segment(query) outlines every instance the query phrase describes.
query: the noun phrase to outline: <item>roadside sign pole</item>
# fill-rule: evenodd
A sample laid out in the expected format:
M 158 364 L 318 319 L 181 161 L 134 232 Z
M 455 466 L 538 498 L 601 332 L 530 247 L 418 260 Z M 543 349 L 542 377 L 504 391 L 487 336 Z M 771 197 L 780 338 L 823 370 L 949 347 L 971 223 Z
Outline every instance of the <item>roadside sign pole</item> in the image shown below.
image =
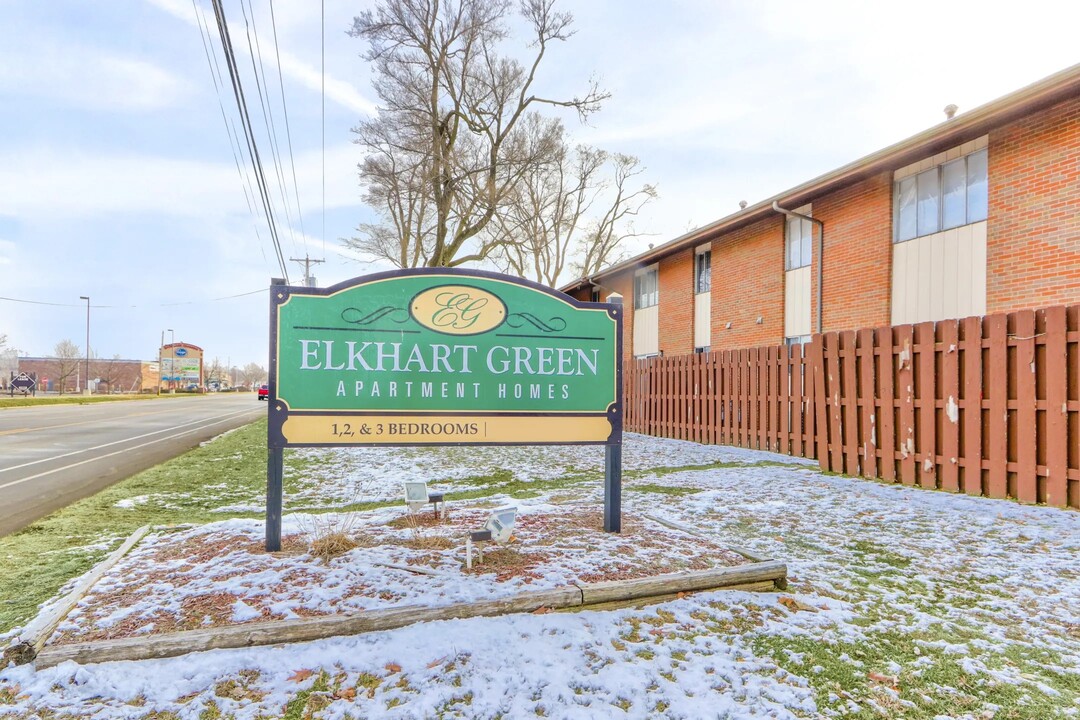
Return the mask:
M 281 535 L 283 492 L 283 448 L 270 440 L 270 423 L 268 422 L 268 445 L 265 548 L 268 552 L 281 551 Z M 268 420 L 276 400 L 277 355 L 276 351 L 277 341 L 277 332 L 276 321 L 277 317 L 275 292 L 277 288 L 285 285 L 286 281 L 282 278 L 272 278 L 270 290 L 270 313 L 269 394 L 267 398 L 267 411 Z
M 279 551 L 281 546 L 282 503 L 283 493 L 283 448 L 270 448 L 268 452 L 266 508 L 266 536 L 265 547 L 267 551 Z
M 621 415 L 616 418 L 617 426 L 617 442 L 605 446 L 604 516 L 604 532 L 621 533 L 621 494 L 622 472 L 622 425 L 625 409 L 623 399 L 622 375 L 620 371 L 617 375 L 619 385 L 617 389 L 617 412 Z M 621 368 L 622 336 L 621 331 L 622 319 L 617 317 L 619 331 L 618 336 L 616 361 Z M 607 302 L 621 307 L 623 299 L 619 293 L 613 293 L 606 298 Z
M 621 497 L 622 459 L 621 444 L 605 446 L 605 474 L 604 497 L 604 528 L 605 532 L 621 533 Z

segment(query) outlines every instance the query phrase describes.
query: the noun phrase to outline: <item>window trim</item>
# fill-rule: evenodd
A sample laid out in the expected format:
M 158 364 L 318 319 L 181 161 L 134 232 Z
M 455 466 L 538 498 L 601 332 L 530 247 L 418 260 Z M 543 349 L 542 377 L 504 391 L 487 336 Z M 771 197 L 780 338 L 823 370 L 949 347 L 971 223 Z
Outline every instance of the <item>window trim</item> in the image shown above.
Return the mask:
M 893 180 L 893 243 L 897 244 L 985 221 L 988 216 L 989 205 L 988 188 L 989 180 L 988 147 L 982 147 L 951 159 L 943 159 L 932 167 Z M 964 223 L 946 225 L 945 166 L 953 167 L 963 161 L 963 186 L 958 194 L 964 205 Z M 936 203 L 935 220 L 930 228 L 922 229 L 923 217 L 919 188 L 923 181 L 929 182 L 932 177 L 937 189 L 931 199 Z M 912 213 L 909 223 L 914 223 L 914 234 L 908 237 L 902 237 L 902 202 L 904 195 L 900 188 L 906 184 L 914 189 L 913 201 L 907 210 Z M 988 189 L 982 193 L 982 202 L 973 213 L 971 188 L 980 184 Z M 978 156 L 982 157 L 982 175 L 971 183 L 970 162 Z
M 786 216 L 784 226 L 784 271 L 790 271 L 813 266 L 813 221 L 802 218 Z M 798 239 L 799 247 L 799 258 L 800 264 L 796 265 L 792 263 L 792 242 L 791 230 L 796 224 L 800 229 L 800 234 Z M 807 205 L 791 211 L 812 218 L 812 205 Z M 804 235 L 803 230 L 807 231 Z
M 694 269 L 694 289 L 695 295 L 698 295 L 711 293 L 711 248 L 700 249 L 695 252 Z M 704 289 L 702 289 L 702 279 L 703 275 L 702 270 L 704 270 Z M 707 261 L 703 260 L 707 257 Z
M 659 278 L 658 265 L 655 264 L 637 271 L 634 277 L 634 309 L 639 310 L 657 306 L 659 303 Z M 645 293 L 641 292 L 641 278 L 650 276 L 654 277 L 654 283 L 652 289 L 647 289 Z M 642 303 L 642 297 L 644 293 L 646 299 Z

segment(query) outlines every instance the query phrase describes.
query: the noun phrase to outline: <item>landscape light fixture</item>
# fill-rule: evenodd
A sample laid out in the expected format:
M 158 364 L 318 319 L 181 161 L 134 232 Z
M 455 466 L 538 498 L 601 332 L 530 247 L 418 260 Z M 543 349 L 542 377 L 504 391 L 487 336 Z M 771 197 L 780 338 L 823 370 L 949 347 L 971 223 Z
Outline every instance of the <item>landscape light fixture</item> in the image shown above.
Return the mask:
M 517 507 L 507 507 L 496 510 L 491 514 L 481 530 L 470 532 L 466 539 L 466 569 L 472 569 L 473 548 L 475 543 L 479 561 L 483 562 L 482 544 L 491 541 L 503 543 L 511 539 L 517 512 Z
M 484 526 L 484 530 L 490 531 L 492 539 L 496 542 L 502 543 L 508 541 L 512 534 L 516 518 L 517 507 L 508 507 L 494 511 L 488 519 Z
M 405 495 L 405 500 L 410 513 L 415 513 L 428 503 L 428 494 L 426 482 L 418 481 L 404 481 Z
M 90 389 L 89 367 L 90 345 L 90 296 L 80 296 L 80 299 L 86 300 L 86 356 L 84 376 L 85 376 L 85 394 L 90 395 Z

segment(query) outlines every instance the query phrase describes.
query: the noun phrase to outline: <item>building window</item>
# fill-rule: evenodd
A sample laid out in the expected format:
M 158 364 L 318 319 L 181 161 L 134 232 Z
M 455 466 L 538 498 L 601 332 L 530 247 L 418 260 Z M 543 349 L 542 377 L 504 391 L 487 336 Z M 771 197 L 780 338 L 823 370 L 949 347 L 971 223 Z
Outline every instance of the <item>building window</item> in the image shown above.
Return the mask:
M 635 276 L 635 309 L 640 309 L 658 305 L 658 272 L 656 268 L 652 268 L 641 273 Z
M 802 346 L 808 344 L 811 339 L 811 335 L 801 335 L 799 336 L 792 336 L 786 337 L 784 341 L 786 346 L 791 346 L 798 345 Z
M 698 294 L 709 293 L 711 289 L 711 251 L 704 251 L 696 254 L 695 269 L 695 292 Z
M 600 302 L 600 289 L 595 287 L 591 289 L 590 296 L 590 301 L 596 303 Z
M 901 242 L 987 219 L 988 191 L 987 150 L 983 149 L 963 157 L 942 164 L 896 182 L 894 190 L 895 204 L 895 242 Z
M 786 227 L 786 247 L 785 270 L 792 270 L 810 265 L 812 260 L 811 256 L 812 238 L 812 222 L 806 219 L 788 216 Z
M 694 348 L 694 354 L 708 354 L 711 350 L 711 346 L 698 346 Z

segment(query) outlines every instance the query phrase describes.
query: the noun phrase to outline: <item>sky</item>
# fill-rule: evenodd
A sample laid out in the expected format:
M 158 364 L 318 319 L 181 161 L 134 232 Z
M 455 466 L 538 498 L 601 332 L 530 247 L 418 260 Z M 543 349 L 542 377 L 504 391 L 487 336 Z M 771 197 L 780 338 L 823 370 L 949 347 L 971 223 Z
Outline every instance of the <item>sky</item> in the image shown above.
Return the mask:
M 155 359 L 160 342 L 191 342 L 222 363 L 268 365 L 268 281 L 281 275 L 264 219 L 250 210 L 222 112 L 236 124 L 233 95 L 216 91 L 196 10 L 213 25 L 210 0 L 113 0 L 109 2 L 0 0 L 0 335 L 22 355 L 49 355 L 62 339 L 85 349 L 88 298 L 91 352 L 100 357 Z M 984 3 L 911 0 L 903 4 L 782 0 L 767 2 L 581 0 L 559 4 L 574 14 L 576 35 L 552 49 L 538 78 L 538 89 L 554 96 L 581 93 L 592 76 L 613 96 L 585 126 L 568 119 L 573 140 L 638 157 L 660 196 L 637 217 L 631 255 L 737 211 L 740 199 L 752 204 L 940 123 L 950 102 L 965 112 L 1080 61 L 1074 30 L 1080 25 L 1080 2 L 1031 0 L 1011 12 L 990 11 Z M 375 6 L 373 0 L 325 0 L 325 16 L 312 0 L 274 0 L 255 0 L 223 0 L 261 153 L 271 176 L 284 175 L 284 189 L 272 180 L 285 257 L 325 259 L 311 270 L 321 287 L 389 268 L 359 256 L 341 243 L 374 215 L 363 205 L 356 168 L 363 156 L 350 129 L 377 110 L 364 43 L 346 34 L 356 13 Z M 252 54 L 261 65 L 282 164 L 275 166 L 252 72 Z M 300 285 L 304 266 L 288 262 L 289 280 Z

